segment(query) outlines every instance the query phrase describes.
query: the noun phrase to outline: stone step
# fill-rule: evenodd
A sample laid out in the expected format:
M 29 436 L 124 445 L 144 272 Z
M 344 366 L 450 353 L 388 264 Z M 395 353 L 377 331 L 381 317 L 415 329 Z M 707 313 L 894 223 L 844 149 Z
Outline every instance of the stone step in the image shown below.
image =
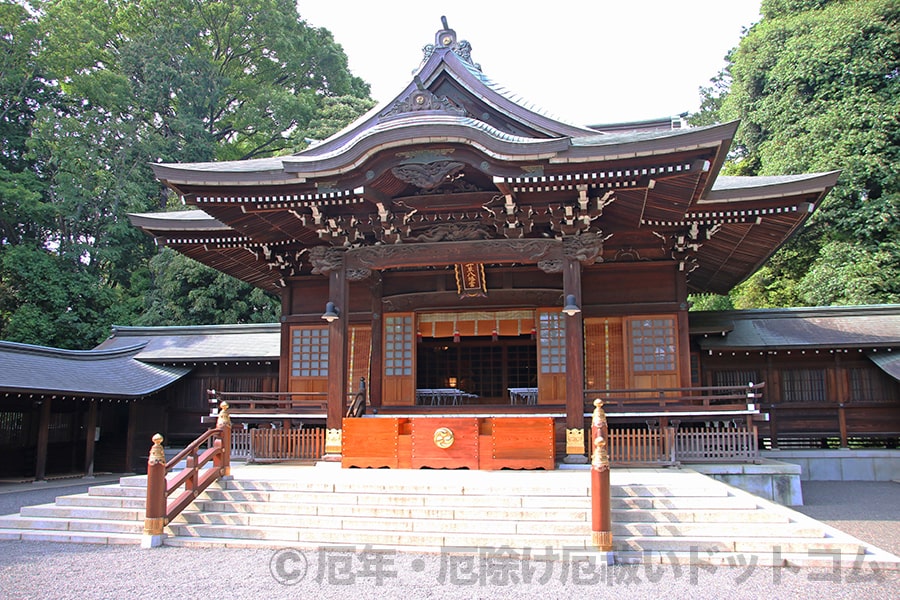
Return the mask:
M 670 523 L 731 523 L 735 522 L 752 523 L 787 523 L 791 521 L 785 513 L 760 510 L 740 509 L 709 509 L 693 510 L 643 509 L 611 509 L 612 521 L 619 524 L 634 523 L 655 523 L 659 522 Z
M 329 517 L 339 516 L 356 517 L 369 517 L 402 519 L 419 518 L 473 520 L 552 520 L 556 521 L 575 520 L 586 521 L 590 516 L 589 508 L 544 508 L 512 507 L 506 508 L 461 506 L 454 508 L 448 505 L 439 507 L 416 505 L 406 505 L 392 506 L 388 504 L 318 504 L 262 501 L 240 502 L 221 500 L 208 500 L 201 498 L 194 502 L 197 509 L 204 512 L 221 513 L 240 513 L 294 515 Z
M 679 485 L 644 485 L 628 484 L 626 485 L 611 485 L 610 492 L 612 498 L 635 498 L 658 497 L 668 497 L 672 496 L 705 498 L 720 497 L 728 497 L 730 493 L 727 486 L 709 485 L 703 485 L 699 486 L 683 484 Z
M 124 497 L 146 499 L 146 488 L 142 488 L 134 486 L 122 486 L 121 484 L 105 486 L 93 486 L 88 489 L 89 496 L 101 496 Z
M 114 496 L 92 495 L 88 493 L 57 497 L 55 502 L 57 506 L 86 507 L 104 507 L 136 509 L 143 511 L 146 504 L 146 497 Z
M 0 540 L 33 541 L 54 542 L 117 545 L 121 544 L 136 545 L 142 542 L 142 534 L 94 532 L 86 531 L 70 532 L 55 530 L 11 529 L 0 527 Z
M 21 508 L 20 515 L 26 517 L 68 519 L 92 519 L 116 521 L 143 521 L 145 514 L 144 509 L 84 506 L 62 506 L 55 504 L 45 504 Z
M 143 530 L 143 521 L 122 521 L 100 519 L 82 518 L 62 518 L 15 515 L 0 517 L 0 529 L 45 531 L 56 532 L 89 532 L 115 534 L 140 534 Z
M 251 540 L 261 547 L 294 543 L 310 546 L 325 545 L 338 545 L 373 546 L 389 548 L 429 549 L 460 550 L 483 548 L 560 548 L 585 549 L 590 542 L 590 536 L 583 533 L 576 535 L 553 533 L 545 535 L 523 534 L 519 535 L 458 532 L 417 532 L 357 530 L 343 530 L 327 528 L 302 529 L 285 527 L 266 527 L 235 525 L 189 524 L 172 522 L 167 527 L 171 533 L 179 538 L 204 539 L 209 538 Z M 166 545 L 171 541 L 167 538 Z
M 758 538 L 794 537 L 799 538 L 824 538 L 826 534 L 823 528 L 813 524 L 787 523 L 699 523 L 633 523 L 629 524 L 613 523 L 613 533 L 615 538 L 658 536 L 668 537 L 687 536 L 693 537 Z
M 451 533 L 521 535 L 543 534 L 590 535 L 590 523 L 585 517 L 578 521 L 538 520 L 497 520 L 481 518 L 429 518 L 416 517 L 408 518 L 387 518 L 348 516 L 311 516 L 282 514 L 185 511 L 173 522 L 193 524 L 228 525 L 255 527 L 281 527 L 287 529 L 326 529 L 361 531 Z
M 826 552 L 846 556 L 866 554 L 866 547 L 851 539 L 841 540 L 830 538 L 801 539 L 786 537 L 773 537 L 764 539 L 739 537 L 731 538 L 716 536 L 634 536 L 613 540 L 617 550 L 633 551 L 681 552 L 703 554 L 714 553 L 769 554 L 777 553 L 807 555 Z
M 641 509 L 645 510 L 652 509 L 670 510 L 677 509 L 709 509 L 714 508 L 721 509 L 725 508 L 733 509 L 756 510 L 758 505 L 754 499 L 745 497 L 725 496 L 706 497 L 684 496 L 674 496 L 670 497 L 635 497 L 627 498 L 615 497 L 611 498 L 611 509 Z
M 411 483 L 402 481 L 378 483 L 363 481 L 357 482 L 289 481 L 261 481 L 231 480 L 219 482 L 219 488 L 224 491 L 237 492 L 318 494 L 339 501 L 342 495 L 361 496 L 390 496 L 394 498 L 438 496 L 450 496 L 455 498 L 508 496 L 554 498 L 590 498 L 590 485 L 528 485 L 509 483 L 486 484 L 482 483 L 464 484 Z M 658 486 L 628 485 L 620 486 L 612 485 L 611 498 L 693 497 L 701 499 L 730 496 L 727 487 L 718 486 L 674 485 Z
M 216 501 L 253 502 L 269 502 L 281 504 L 298 504 L 348 506 L 353 505 L 382 506 L 424 506 L 436 508 L 447 507 L 497 508 L 520 507 L 528 508 L 555 507 L 588 509 L 590 505 L 590 497 L 527 496 L 507 495 L 453 495 L 388 493 L 384 494 L 362 493 L 349 493 L 302 492 L 277 490 L 271 491 L 223 489 L 211 485 L 200 498 Z
M 384 494 L 356 493 L 295 492 L 278 490 L 259 491 L 255 490 L 221 489 L 214 486 L 206 490 L 202 497 L 218 501 L 237 501 L 342 505 L 441 506 L 503 507 L 550 508 L 590 508 L 590 496 L 510 496 L 505 494 L 489 495 L 437 495 L 388 493 Z M 754 509 L 758 506 L 754 500 L 745 497 L 721 496 L 710 497 L 694 496 L 648 497 L 613 497 L 610 504 L 614 508 L 628 508 L 657 509 L 730 508 Z
M 544 550 L 591 552 L 589 487 L 585 479 L 555 472 L 537 474 L 520 472 L 472 473 L 413 472 L 374 470 L 309 469 L 274 473 L 274 479 L 229 478 L 214 484 L 168 526 L 167 546 L 300 547 L 378 548 L 440 552 L 509 548 L 523 552 Z M 869 556 L 861 542 L 808 518 L 692 472 L 670 471 L 639 473 L 617 472 L 612 491 L 613 536 L 619 562 L 651 560 L 655 563 L 746 565 L 747 556 L 758 556 L 759 564 L 789 563 L 833 565 L 820 557 L 827 553 L 843 557 Z M 0 539 L 37 539 L 94 543 L 139 543 L 143 527 L 146 477 L 130 475 L 115 485 L 90 487 L 88 493 L 59 497 L 55 504 L 23 508 L 19 516 L 0 517 Z

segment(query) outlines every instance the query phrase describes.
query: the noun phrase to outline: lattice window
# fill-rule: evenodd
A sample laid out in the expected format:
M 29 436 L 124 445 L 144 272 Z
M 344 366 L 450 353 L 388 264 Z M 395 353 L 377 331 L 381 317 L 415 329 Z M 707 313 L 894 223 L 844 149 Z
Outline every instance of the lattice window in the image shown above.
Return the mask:
M 629 332 L 632 356 L 632 364 L 634 372 L 670 372 L 676 370 L 677 360 L 677 353 L 675 329 L 675 321 L 671 318 L 658 318 L 654 319 L 634 319 L 629 322 Z
M 626 373 L 624 355 L 623 331 L 621 318 L 587 318 L 585 322 L 585 355 L 586 385 L 587 389 L 621 389 L 626 387 Z
M 27 447 L 31 442 L 28 427 L 28 420 L 25 412 L 0 412 L 0 446 L 4 446 L 16 448 L 23 447 Z
M 825 369 L 794 369 L 782 371 L 782 401 L 787 402 L 826 402 Z
M 714 386 L 725 386 L 734 387 L 747 386 L 751 383 L 760 383 L 759 373 L 755 370 L 723 370 L 721 371 L 716 371 L 714 375 Z
M 291 373 L 292 377 L 328 377 L 328 362 L 329 336 L 327 327 L 299 327 L 292 330 L 292 336 Z
M 409 314 L 400 316 L 387 316 L 385 322 L 385 345 L 384 360 L 386 376 L 412 376 L 414 331 L 413 317 Z
M 565 348 L 566 340 L 564 315 L 560 312 L 541 312 L 539 318 L 540 352 L 540 363 L 541 373 L 564 373 L 566 369 L 566 355 Z
M 360 380 L 365 378 L 367 386 L 369 382 L 371 337 L 371 326 L 349 326 L 349 348 L 348 364 L 348 393 L 355 393 L 359 390 Z
M 896 402 L 898 398 L 898 388 L 895 381 L 880 370 L 861 368 L 850 368 L 849 372 L 850 378 L 850 400 L 861 402 Z

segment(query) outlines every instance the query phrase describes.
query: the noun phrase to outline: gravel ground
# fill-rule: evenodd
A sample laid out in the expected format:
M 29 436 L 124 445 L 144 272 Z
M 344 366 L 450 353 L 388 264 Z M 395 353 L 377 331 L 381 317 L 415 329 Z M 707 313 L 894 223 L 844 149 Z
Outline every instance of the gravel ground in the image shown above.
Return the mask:
M 552 556 L 547 560 L 525 561 L 494 556 L 474 558 L 446 554 L 376 553 L 363 548 L 293 549 L 272 550 L 159 548 L 147 551 L 134 546 L 106 546 L 0 541 L 0 599 L 172 598 L 219 595 L 236 599 L 274 598 L 385 598 L 578 598 L 582 597 L 677 598 L 803 598 L 892 599 L 900 597 L 900 571 L 836 569 L 798 570 L 747 565 L 731 567 L 617 566 L 591 565 L 566 556 Z M 900 547 L 900 504 L 894 499 L 900 487 L 892 483 L 862 483 L 804 482 L 805 513 L 836 526 L 857 537 L 896 553 Z M 85 490 L 85 483 L 5 492 L 0 485 L 0 514 L 17 511 L 19 506 L 51 501 L 56 496 Z
M 802 483 L 804 506 L 794 508 L 798 511 L 832 526 L 888 552 L 900 556 L 900 484 L 893 482 L 868 482 L 856 481 L 842 482 L 820 481 L 808 481 Z

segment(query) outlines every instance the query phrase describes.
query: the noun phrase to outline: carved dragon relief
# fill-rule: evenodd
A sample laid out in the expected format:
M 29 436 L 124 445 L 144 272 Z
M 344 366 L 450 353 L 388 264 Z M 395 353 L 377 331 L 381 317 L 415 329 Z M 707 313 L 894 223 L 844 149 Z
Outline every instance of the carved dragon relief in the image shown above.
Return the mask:
M 332 271 L 342 268 L 344 256 L 344 251 L 328 246 L 315 246 L 307 250 L 309 261 L 312 266 L 312 273 L 327 275 Z
M 563 252 L 566 257 L 573 258 L 585 265 L 595 264 L 598 260 L 602 262 L 601 254 L 603 249 L 603 243 L 612 236 L 610 235 L 604 236 L 599 232 L 584 232 L 579 235 L 563 237 Z
M 444 160 L 424 164 L 408 163 L 391 168 L 392 174 L 402 181 L 427 191 L 431 191 L 450 181 L 464 169 L 464 163 L 456 161 Z
M 484 240 L 492 239 L 491 233 L 483 226 L 476 224 L 465 224 L 450 223 L 432 226 L 420 235 L 413 237 L 409 237 L 407 241 L 424 242 L 455 241 L 461 241 Z
M 507 255 L 511 253 L 521 256 L 521 262 L 534 264 L 544 260 L 553 259 L 561 255 L 560 242 L 553 240 L 534 240 L 530 239 L 520 240 L 487 239 L 477 241 L 479 251 L 486 257 L 493 255 Z M 393 245 L 364 246 L 348 250 L 347 259 L 353 268 L 361 267 L 376 270 L 384 268 L 384 265 L 402 261 L 409 258 L 420 257 L 422 252 L 422 246 L 415 244 L 397 244 Z

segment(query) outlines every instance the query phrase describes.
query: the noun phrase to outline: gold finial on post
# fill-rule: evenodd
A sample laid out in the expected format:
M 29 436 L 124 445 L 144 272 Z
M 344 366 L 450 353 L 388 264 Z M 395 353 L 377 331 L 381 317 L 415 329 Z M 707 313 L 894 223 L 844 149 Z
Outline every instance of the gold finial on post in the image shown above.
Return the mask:
M 606 414 L 603 408 L 604 404 L 601 398 L 597 398 L 594 402 L 594 410 L 592 416 L 592 426 L 606 426 L 607 424 Z
M 153 445 L 150 450 L 148 460 L 148 466 L 152 465 L 161 464 L 165 465 L 166 462 L 164 449 L 162 445 L 164 439 L 162 435 L 157 433 L 152 437 Z
M 592 455 L 592 466 L 597 469 L 606 470 L 610 469 L 608 446 L 608 426 L 605 412 L 603 408 L 603 401 L 599 398 L 594 401 L 594 409 L 592 417 L 593 448 Z
M 220 403 L 219 409 L 220 408 L 217 419 L 216 428 L 220 429 L 224 427 L 228 427 L 230 428 L 232 424 L 229 410 L 230 408 L 229 404 L 224 401 Z

